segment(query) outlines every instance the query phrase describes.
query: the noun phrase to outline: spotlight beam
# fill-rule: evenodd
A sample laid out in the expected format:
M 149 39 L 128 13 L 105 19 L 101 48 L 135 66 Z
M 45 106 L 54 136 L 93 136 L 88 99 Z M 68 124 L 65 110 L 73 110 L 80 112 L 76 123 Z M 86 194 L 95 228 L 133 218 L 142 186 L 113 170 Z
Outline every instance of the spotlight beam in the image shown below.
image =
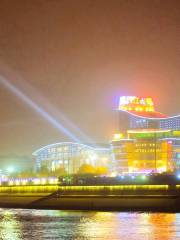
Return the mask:
M 77 142 L 81 143 L 80 139 L 72 133 L 60 123 L 48 113 L 48 112 L 29 97 L 22 92 L 22 91 L 9 81 L 3 77 L 1 75 L 0 78 L 0 84 L 7 88 L 10 91 L 16 96 L 20 99 L 30 107 L 36 112 L 44 119 L 60 132 L 64 134 L 72 140 Z

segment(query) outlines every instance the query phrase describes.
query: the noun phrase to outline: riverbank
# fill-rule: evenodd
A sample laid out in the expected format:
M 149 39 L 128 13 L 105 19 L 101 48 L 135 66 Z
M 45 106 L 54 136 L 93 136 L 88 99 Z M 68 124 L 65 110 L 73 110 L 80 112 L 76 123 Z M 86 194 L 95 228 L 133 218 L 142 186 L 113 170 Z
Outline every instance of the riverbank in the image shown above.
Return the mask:
M 107 186 L 57 186 L 10 186 L 0 187 L 0 207 L 17 208 L 26 208 L 49 209 L 58 209 L 81 210 L 118 210 L 131 211 L 135 210 L 142 211 L 155 211 L 180 212 L 180 194 L 179 185 L 172 186 L 166 185 L 129 185 Z
M 43 198 L 39 196 L 25 195 L 27 196 L 22 195 L 16 196 L 12 195 L 0 196 L 0 207 L 17 208 L 24 208 L 47 209 L 55 209 L 78 210 L 110 210 L 115 211 L 113 210 L 135 211 L 135 210 L 142 211 L 154 211 L 179 212 L 180 210 L 179 204 L 179 200 L 177 196 L 172 196 L 170 195 L 165 197 L 161 196 L 122 196 L 90 196 L 69 196 L 55 197 L 48 199 L 44 200 L 40 199 Z

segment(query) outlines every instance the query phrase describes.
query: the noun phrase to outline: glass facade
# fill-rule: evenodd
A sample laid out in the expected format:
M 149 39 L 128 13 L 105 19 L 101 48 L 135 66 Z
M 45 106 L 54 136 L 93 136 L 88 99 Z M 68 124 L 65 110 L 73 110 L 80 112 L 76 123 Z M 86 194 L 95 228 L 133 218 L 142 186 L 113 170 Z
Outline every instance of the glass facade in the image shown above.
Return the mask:
M 119 131 L 121 131 L 122 132 L 127 130 L 128 129 L 163 129 L 180 130 L 180 116 L 169 117 L 163 118 L 153 118 L 135 115 L 130 112 L 124 111 L 119 110 Z
M 168 118 L 161 120 L 160 121 L 159 128 L 162 129 L 167 129 L 180 130 L 180 116 L 176 116 L 174 117 Z
M 94 148 L 90 146 L 82 144 L 67 142 L 63 142 L 59 143 L 48 145 L 34 152 L 33 154 L 35 158 L 36 164 L 36 169 L 37 171 L 41 169 L 44 165 L 49 171 L 54 171 L 60 168 L 64 168 L 66 172 L 70 174 L 77 173 L 80 167 L 84 164 L 89 164 L 93 166 L 104 165 L 106 165 L 105 160 L 107 160 L 107 164 L 109 164 L 110 155 L 110 151 L 109 148 Z

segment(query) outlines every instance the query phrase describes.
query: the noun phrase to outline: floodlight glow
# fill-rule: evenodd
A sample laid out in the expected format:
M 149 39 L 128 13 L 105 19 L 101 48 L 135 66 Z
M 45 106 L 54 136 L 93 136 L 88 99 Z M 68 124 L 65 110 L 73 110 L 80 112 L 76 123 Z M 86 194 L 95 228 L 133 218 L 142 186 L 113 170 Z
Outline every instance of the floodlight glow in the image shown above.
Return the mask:
M 41 184 L 46 184 L 47 180 L 44 178 L 42 179 L 41 180 Z
M 26 185 L 28 181 L 26 180 L 28 179 L 24 179 L 21 181 L 22 185 Z
M 146 180 L 148 178 L 144 175 L 142 175 L 141 178 L 142 180 Z
M 117 141 L 123 138 L 123 134 L 121 133 L 115 133 L 113 137 L 113 140 L 116 141 Z
M 179 175 L 178 173 L 177 178 L 180 179 L 180 174 Z
M 30 107 L 34 110 L 42 117 L 54 127 L 74 141 L 79 142 L 81 142 L 80 139 L 73 134 L 66 128 L 54 118 L 40 106 L 34 101 L 29 97 L 25 95 L 22 91 L 10 82 L 1 76 L 0 77 L 0 84 L 2 84 L 4 86 L 19 98 Z
M 18 180 L 16 180 L 15 183 L 16 185 L 20 185 L 20 181 Z
M 11 179 L 8 183 L 9 185 L 13 185 L 14 183 L 13 179 L 12 181 Z
M 58 178 L 55 178 L 54 181 L 55 184 L 59 183 L 58 182 Z
M 8 173 L 13 173 L 14 172 L 14 168 L 12 167 L 8 167 L 7 170 Z
M 116 177 L 117 176 L 117 172 L 112 172 L 110 175 L 110 177 Z
M 33 179 L 33 183 L 36 184 L 40 184 L 40 179 L 36 178 L 38 179 Z
M 52 178 L 50 178 L 49 181 L 50 184 L 53 184 L 54 183 L 54 179 Z

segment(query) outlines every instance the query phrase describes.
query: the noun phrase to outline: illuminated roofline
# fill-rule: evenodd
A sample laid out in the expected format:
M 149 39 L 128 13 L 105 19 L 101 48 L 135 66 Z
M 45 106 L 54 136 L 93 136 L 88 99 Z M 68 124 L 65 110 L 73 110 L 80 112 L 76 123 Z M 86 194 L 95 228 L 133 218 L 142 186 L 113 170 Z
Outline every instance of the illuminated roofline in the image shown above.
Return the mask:
M 162 119 L 170 119 L 180 117 L 180 115 L 174 115 L 176 116 L 172 116 L 164 118 Z
M 167 129 L 164 130 L 162 129 L 163 130 L 157 129 L 158 130 L 154 129 L 143 129 L 141 130 L 129 130 L 126 132 L 131 133 L 158 133 L 169 132 L 173 131 L 170 129 L 165 130 Z
M 119 111 L 125 112 L 132 115 L 133 116 L 140 118 L 146 119 L 159 120 L 163 120 L 176 117 L 180 117 L 180 115 L 175 116 L 171 117 L 163 117 L 159 118 L 158 116 L 157 118 L 153 117 L 155 118 L 142 116 L 136 114 L 129 111 L 124 110 L 120 109 L 116 109 Z
M 104 148 L 96 147 L 98 148 L 94 147 L 93 149 L 99 151 L 99 150 L 102 151 L 100 150 L 108 151 L 111 149 L 109 148 Z M 88 146 L 88 145 L 87 144 L 87 146 Z
M 56 143 L 50 144 L 42 147 L 32 153 L 33 156 L 35 156 L 40 152 L 43 150 L 47 149 L 51 147 L 53 147 L 59 145 L 71 144 L 74 145 L 80 145 L 80 146 L 89 148 L 95 150 L 96 148 L 91 147 L 91 146 L 80 143 L 74 142 L 58 142 Z
M 125 139 L 120 139 L 114 140 L 113 138 L 112 142 L 126 141 L 135 141 L 135 139 L 131 139 L 127 138 Z

